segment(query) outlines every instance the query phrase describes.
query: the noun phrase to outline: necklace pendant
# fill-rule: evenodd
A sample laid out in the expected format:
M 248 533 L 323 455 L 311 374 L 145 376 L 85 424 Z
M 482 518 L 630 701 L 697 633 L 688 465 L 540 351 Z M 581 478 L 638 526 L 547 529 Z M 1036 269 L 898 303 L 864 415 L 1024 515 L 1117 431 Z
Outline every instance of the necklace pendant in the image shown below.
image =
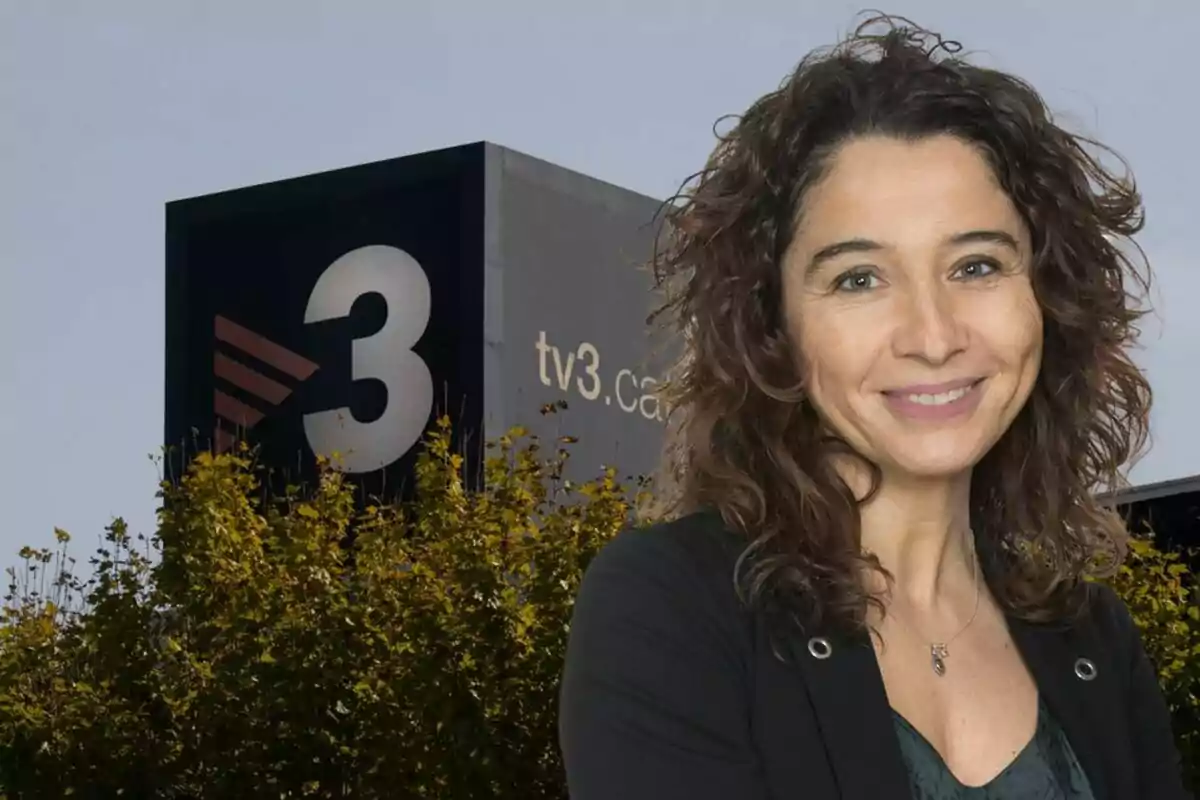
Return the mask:
M 935 643 L 930 646 L 931 660 L 931 665 L 934 673 L 941 678 L 946 672 L 946 665 L 945 660 L 948 656 L 948 649 L 946 644 L 940 643 Z

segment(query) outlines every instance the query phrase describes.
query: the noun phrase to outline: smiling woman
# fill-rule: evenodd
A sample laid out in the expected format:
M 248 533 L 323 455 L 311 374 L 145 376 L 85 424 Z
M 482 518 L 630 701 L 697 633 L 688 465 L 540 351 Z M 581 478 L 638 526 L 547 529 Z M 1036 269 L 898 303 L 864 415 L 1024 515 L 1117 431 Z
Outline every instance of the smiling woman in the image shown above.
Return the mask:
M 782 265 L 782 300 L 789 339 L 799 343 L 807 394 L 825 419 L 861 456 L 896 476 L 939 476 L 981 459 L 1008 429 L 1032 390 L 1042 356 L 1042 318 L 1031 281 L 1029 232 L 1015 206 L 995 180 L 984 156 L 973 146 L 947 134 L 909 142 L 875 134 L 845 144 L 831 159 L 827 175 L 810 193 Z
M 1125 554 L 1125 526 L 1095 495 L 1121 485 L 1121 469 L 1144 445 L 1151 389 L 1128 355 L 1148 278 L 1131 238 L 1142 226 L 1141 203 L 1131 178 L 1112 174 L 1100 163 L 1097 146 L 1058 127 L 1032 87 L 956 56 L 960 47 L 903 20 L 879 17 L 830 50 L 809 54 L 787 80 L 748 109 L 666 215 L 666 231 L 654 264 L 667 296 L 658 318 L 681 340 L 682 358 L 666 389 L 669 441 L 659 490 L 663 520 L 615 539 L 589 567 L 576 604 L 562 689 L 561 740 L 572 796 L 578 800 L 959 797 L 1070 800 L 1185 797 L 1166 707 L 1129 613 L 1112 592 L 1089 580 L 1115 571 Z

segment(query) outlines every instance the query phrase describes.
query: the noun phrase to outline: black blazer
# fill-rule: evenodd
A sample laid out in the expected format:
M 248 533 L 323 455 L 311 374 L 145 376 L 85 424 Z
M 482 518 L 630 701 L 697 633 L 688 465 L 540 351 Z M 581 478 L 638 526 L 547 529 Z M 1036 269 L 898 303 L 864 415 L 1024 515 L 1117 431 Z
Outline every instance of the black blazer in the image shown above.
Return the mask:
M 883 800 L 909 797 L 909 786 L 880 672 L 869 639 L 809 631 L 781 639 L 774 653 L 763 616 L 746 610 L 737 598 L 732 574 L 744 541 L 726 530 L 716 515 L 703 514 L 620 535 L 600 552 L 586 573 L 576 603 L 561 691 L 559 734 L 573 800 Z M 1011 631 L 1045 701 L 1067 733 L 1098 800 L 1175 800 L 1186 797 L 1166 704 L 1127 609 L 1111 590 L 1095 585 L 1087 616 L 1077 624 L 1051 627 L 1010 620 Z M 820 660 L 809 653 L 808 636 L 822 635 L 832 643 L 832 655 Z

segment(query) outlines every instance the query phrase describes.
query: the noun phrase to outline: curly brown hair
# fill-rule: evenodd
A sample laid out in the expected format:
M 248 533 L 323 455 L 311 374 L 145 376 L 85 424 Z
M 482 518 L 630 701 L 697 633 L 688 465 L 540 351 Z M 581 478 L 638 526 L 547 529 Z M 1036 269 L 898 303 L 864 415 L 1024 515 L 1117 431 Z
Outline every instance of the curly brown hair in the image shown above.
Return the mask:
M 1030 620 L 1062 619 L 1082 608 L 1082 581 L 1111 573 L 1124 557 L 1127 535 L 1122 519 L 1093 493 L 1125 486 L 1120 468 L 1139 454 L 1147 441 L 1151 388 L 1126 351 L 1135 342 L 1151 275 L 1143 254 L 1131 238 L 1143 225 L 1142 203 L 1126 164 L 1117 176 L 1099 161 L 1111 149 L 1057 126 L 1037 91 L 1017 77 L 969 63 L 959 46 L 902 18 L 870 17 L 839 45 L 807 55 L 778 89 L 760 98 L 723 134 L 705 166 L 666 205 L 652 267 L 665 301 L 652 317 L 681 344 L 682 354 L 662 389 L 669 418 L 667 447 L 658 487 L 659 513 L 668 516 L 713 509 L 748 540 L 736 581 L 745 600 L 783 603 L 809 621 L 864 626 L 869 605 L 883 603 L 864 588 L 863 569 L 883 570 L 877 559 L 861 551 L 859 504 L 828 456 L 850 448 L 823 425 L 809 402 L 783 322 L 781 267 L 805 193 L 821 178 L 835 149 L 852 137 L 875 133 L 911 140 L 949 133 L 983 152 L 1032 233 L 1032 282 L 1044 319 L 1044 356 L 1033 394 L 1010 428 L 973 472 L 970 515 L 985 575 L 998 601 L 1012 614 Z

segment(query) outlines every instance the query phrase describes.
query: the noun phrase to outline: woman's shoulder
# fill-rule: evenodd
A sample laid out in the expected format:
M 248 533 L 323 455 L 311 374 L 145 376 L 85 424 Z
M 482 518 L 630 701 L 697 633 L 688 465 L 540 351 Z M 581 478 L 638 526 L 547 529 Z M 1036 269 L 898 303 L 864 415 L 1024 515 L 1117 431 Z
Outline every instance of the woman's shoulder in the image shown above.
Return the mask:
M 739 559 L 746 547 L 745 538 L 730 530 L 717 512 L 699 511 L 675 519 L 627 528 L 605 544 L 587 566 L 576 605 L 604 604 L 608 613 L 614 613 L 620 605 L 629 613 L 644 615 L 683 613 L 694 615 L 729 617 L 742 609 L 735 582 Z
M 1109 585 L 1096 581 L 1087 581 L 1084 589 L 1085 595 L 1083 613 L 1088 622 L 1100 632 L 1111 635 L 1128 636 L 1135 633 L 1136 629 L 1128 608 L 1123 599 Z
M 734 571 L 747 543 L 743 537 L 729 529 L 717 512 L 704 510 L 691 513 L 674 519 L 626 528 L 602 547 L 587 572 L 620 573 L 632 576 L 647 573 L 657 575 L 660 580 L 679 584 L 675 588 L 682 590 L 691 583 L 696 590 L 715 581 L 733 585 Z
M 1123 666 L 1129 664 L 1142 647 L 1140 632 L 1125 602 L 1115 590 L 1102 582 L 1088 580 L 1083 587 L 1083 603 L 1074 625 L 1075 629 L 1099 648 L 1105 650 Z

